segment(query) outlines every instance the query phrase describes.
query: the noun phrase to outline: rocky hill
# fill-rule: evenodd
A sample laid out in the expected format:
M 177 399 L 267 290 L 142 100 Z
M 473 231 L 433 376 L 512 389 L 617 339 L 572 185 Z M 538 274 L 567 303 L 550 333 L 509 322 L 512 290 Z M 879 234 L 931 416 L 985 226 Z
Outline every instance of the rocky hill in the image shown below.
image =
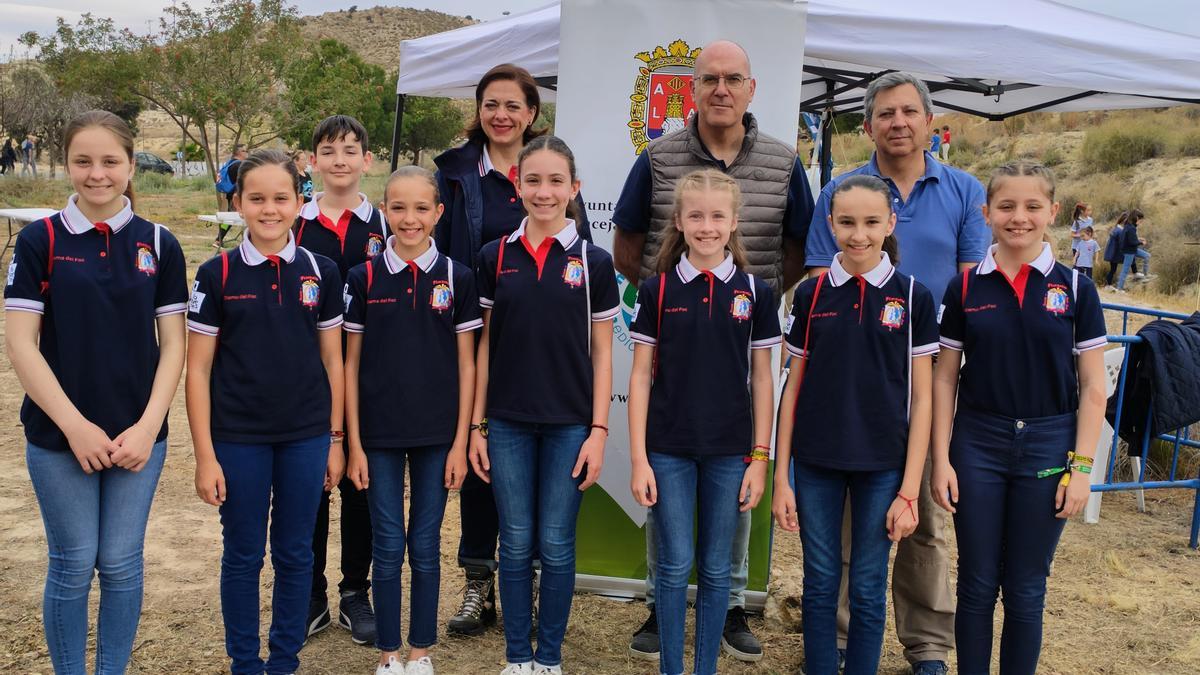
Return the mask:
M 400 41 L 455 29 L 476 23 L 471 17 L 459 17 L 431 10 L 423 10 L 401 7 L 374 7 L 365 9 L 354 8 L 301 18 L 304 36 L 315 39 L 333 38 L 350 46 L 366 61 L 380 66 L 390 72 L 397 68 L 397 59 Z

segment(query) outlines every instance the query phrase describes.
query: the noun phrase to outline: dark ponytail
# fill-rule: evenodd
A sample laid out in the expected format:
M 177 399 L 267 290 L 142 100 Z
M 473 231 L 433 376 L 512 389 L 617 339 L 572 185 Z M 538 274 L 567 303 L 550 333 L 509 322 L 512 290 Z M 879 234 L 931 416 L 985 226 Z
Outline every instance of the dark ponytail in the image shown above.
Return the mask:
M 518 155 L 517 162 L 518 177 L 520 174 L 520 168 L 525 159 L 536 151 L 545 150 L 552 152 L 564 158 L 568 165 L 570 179 L 572 183 L 578 180 L 574 154 L 563 140 L 556 136 L 547 134 L 534 137 L 524 146 Z M 584 236 L 581 208 L 578 197 L 569 201 L 566 207 L 565 217 L 571 219 L 575 224 L 580 236 Z
M 898 240 L 894 232 L 885 237 L 882 246 L 882 250 L 888 255 L 890 260 L 893 265 L 898 265 L 900 261 L 899 247 Z

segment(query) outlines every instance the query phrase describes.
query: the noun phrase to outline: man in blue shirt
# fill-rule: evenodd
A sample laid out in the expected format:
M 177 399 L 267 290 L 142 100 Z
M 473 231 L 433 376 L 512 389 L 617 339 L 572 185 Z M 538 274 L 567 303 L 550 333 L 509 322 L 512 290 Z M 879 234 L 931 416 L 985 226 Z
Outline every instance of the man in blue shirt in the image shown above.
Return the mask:
M 877 148 L 867 164 L 837 177 L 822 189 L 807 236 L 806 252 L 810 275 L 826 271 L 838 251 L 828 219 L 831 195 L 840 181 L 856 173 L 879 176 L 889 186 L 897 219 L 895 232 L 899 245 L 899 271 L 914 276 L 939 299 L 952 277 L 982 260 L 992 237 L 980 210 L 987 200 L 981 182 L 965 172 L 939 163 L 928 150 L 932 136 L 932 101 L 927 87 L 919 78 L 897 71 L 875 79 L 868 87 L 864 100 L 864 128 Z M 917 531 L 899 544 L 893 571 L 893 592 L 898 636 L 915 675 L 945 675 L 948 653 L 954 643 L 954 597 L 950 585 L 950 565 L 945 537 L 946 515 L 936 507 L 929 490 L 929 469 L 927 465 L 919 502 L 919 525 Z M 849 611 L 839 611 L 839 644 L 844 646 Z M 843 575 L 842 606 L 847 605 Z M 843 550 L 843 561 L 848 560 L 848 550 Z

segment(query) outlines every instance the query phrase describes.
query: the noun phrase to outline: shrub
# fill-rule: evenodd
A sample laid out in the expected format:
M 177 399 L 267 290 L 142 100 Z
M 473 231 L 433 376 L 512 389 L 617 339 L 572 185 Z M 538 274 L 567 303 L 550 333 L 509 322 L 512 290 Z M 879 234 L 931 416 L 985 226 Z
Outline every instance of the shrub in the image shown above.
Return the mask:
M 1168 132 L 1160 127 L 1141 125 L 1130 127 L 1113 122 L 1087 132 L 1081 150 L 1081 157 L 1086 168 L 1094 172 L 1109 172 L 1131 167 L 1140 162 L 1163 155 L 1167 146 Z
M 173 176 L 162 174 L 147 172 L 136 173 L 134 179 L 135 193 L 154 193 L 167 191 L 175 187 Z
M 1172 155 L 1183 157 L 1200 156 L 1200 130 L 1189 130 L 1178 133 L 1172 144 L 1171 151 Z
M 1197 282 L 1200 271 L 1200 246 L 1177 246 L 1173 248 L 1158 251 L 1158 255 L 1152 259 L 1152 269 L 1158 276 L 1157 283 L 1159 291 L 1172 296 L 1189 285 Z
M 1056 147 L 1051 147 L 1042 153 L 1041 160 L 1047 167 L 1055 167 L 1061 165 L 1065 160 L 1060 150 Z

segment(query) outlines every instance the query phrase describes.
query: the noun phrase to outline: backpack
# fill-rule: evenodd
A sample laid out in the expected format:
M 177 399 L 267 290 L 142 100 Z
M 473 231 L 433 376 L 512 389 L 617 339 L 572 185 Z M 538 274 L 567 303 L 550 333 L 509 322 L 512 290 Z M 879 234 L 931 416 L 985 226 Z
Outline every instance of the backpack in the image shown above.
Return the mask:
M 229 168 L 238 160 L 231 158 L 220 167 L 218 174 L 218 180 L 216 186 L 218 191 L 224 194 L 233 193 L 236 188 L 229 174 Z

